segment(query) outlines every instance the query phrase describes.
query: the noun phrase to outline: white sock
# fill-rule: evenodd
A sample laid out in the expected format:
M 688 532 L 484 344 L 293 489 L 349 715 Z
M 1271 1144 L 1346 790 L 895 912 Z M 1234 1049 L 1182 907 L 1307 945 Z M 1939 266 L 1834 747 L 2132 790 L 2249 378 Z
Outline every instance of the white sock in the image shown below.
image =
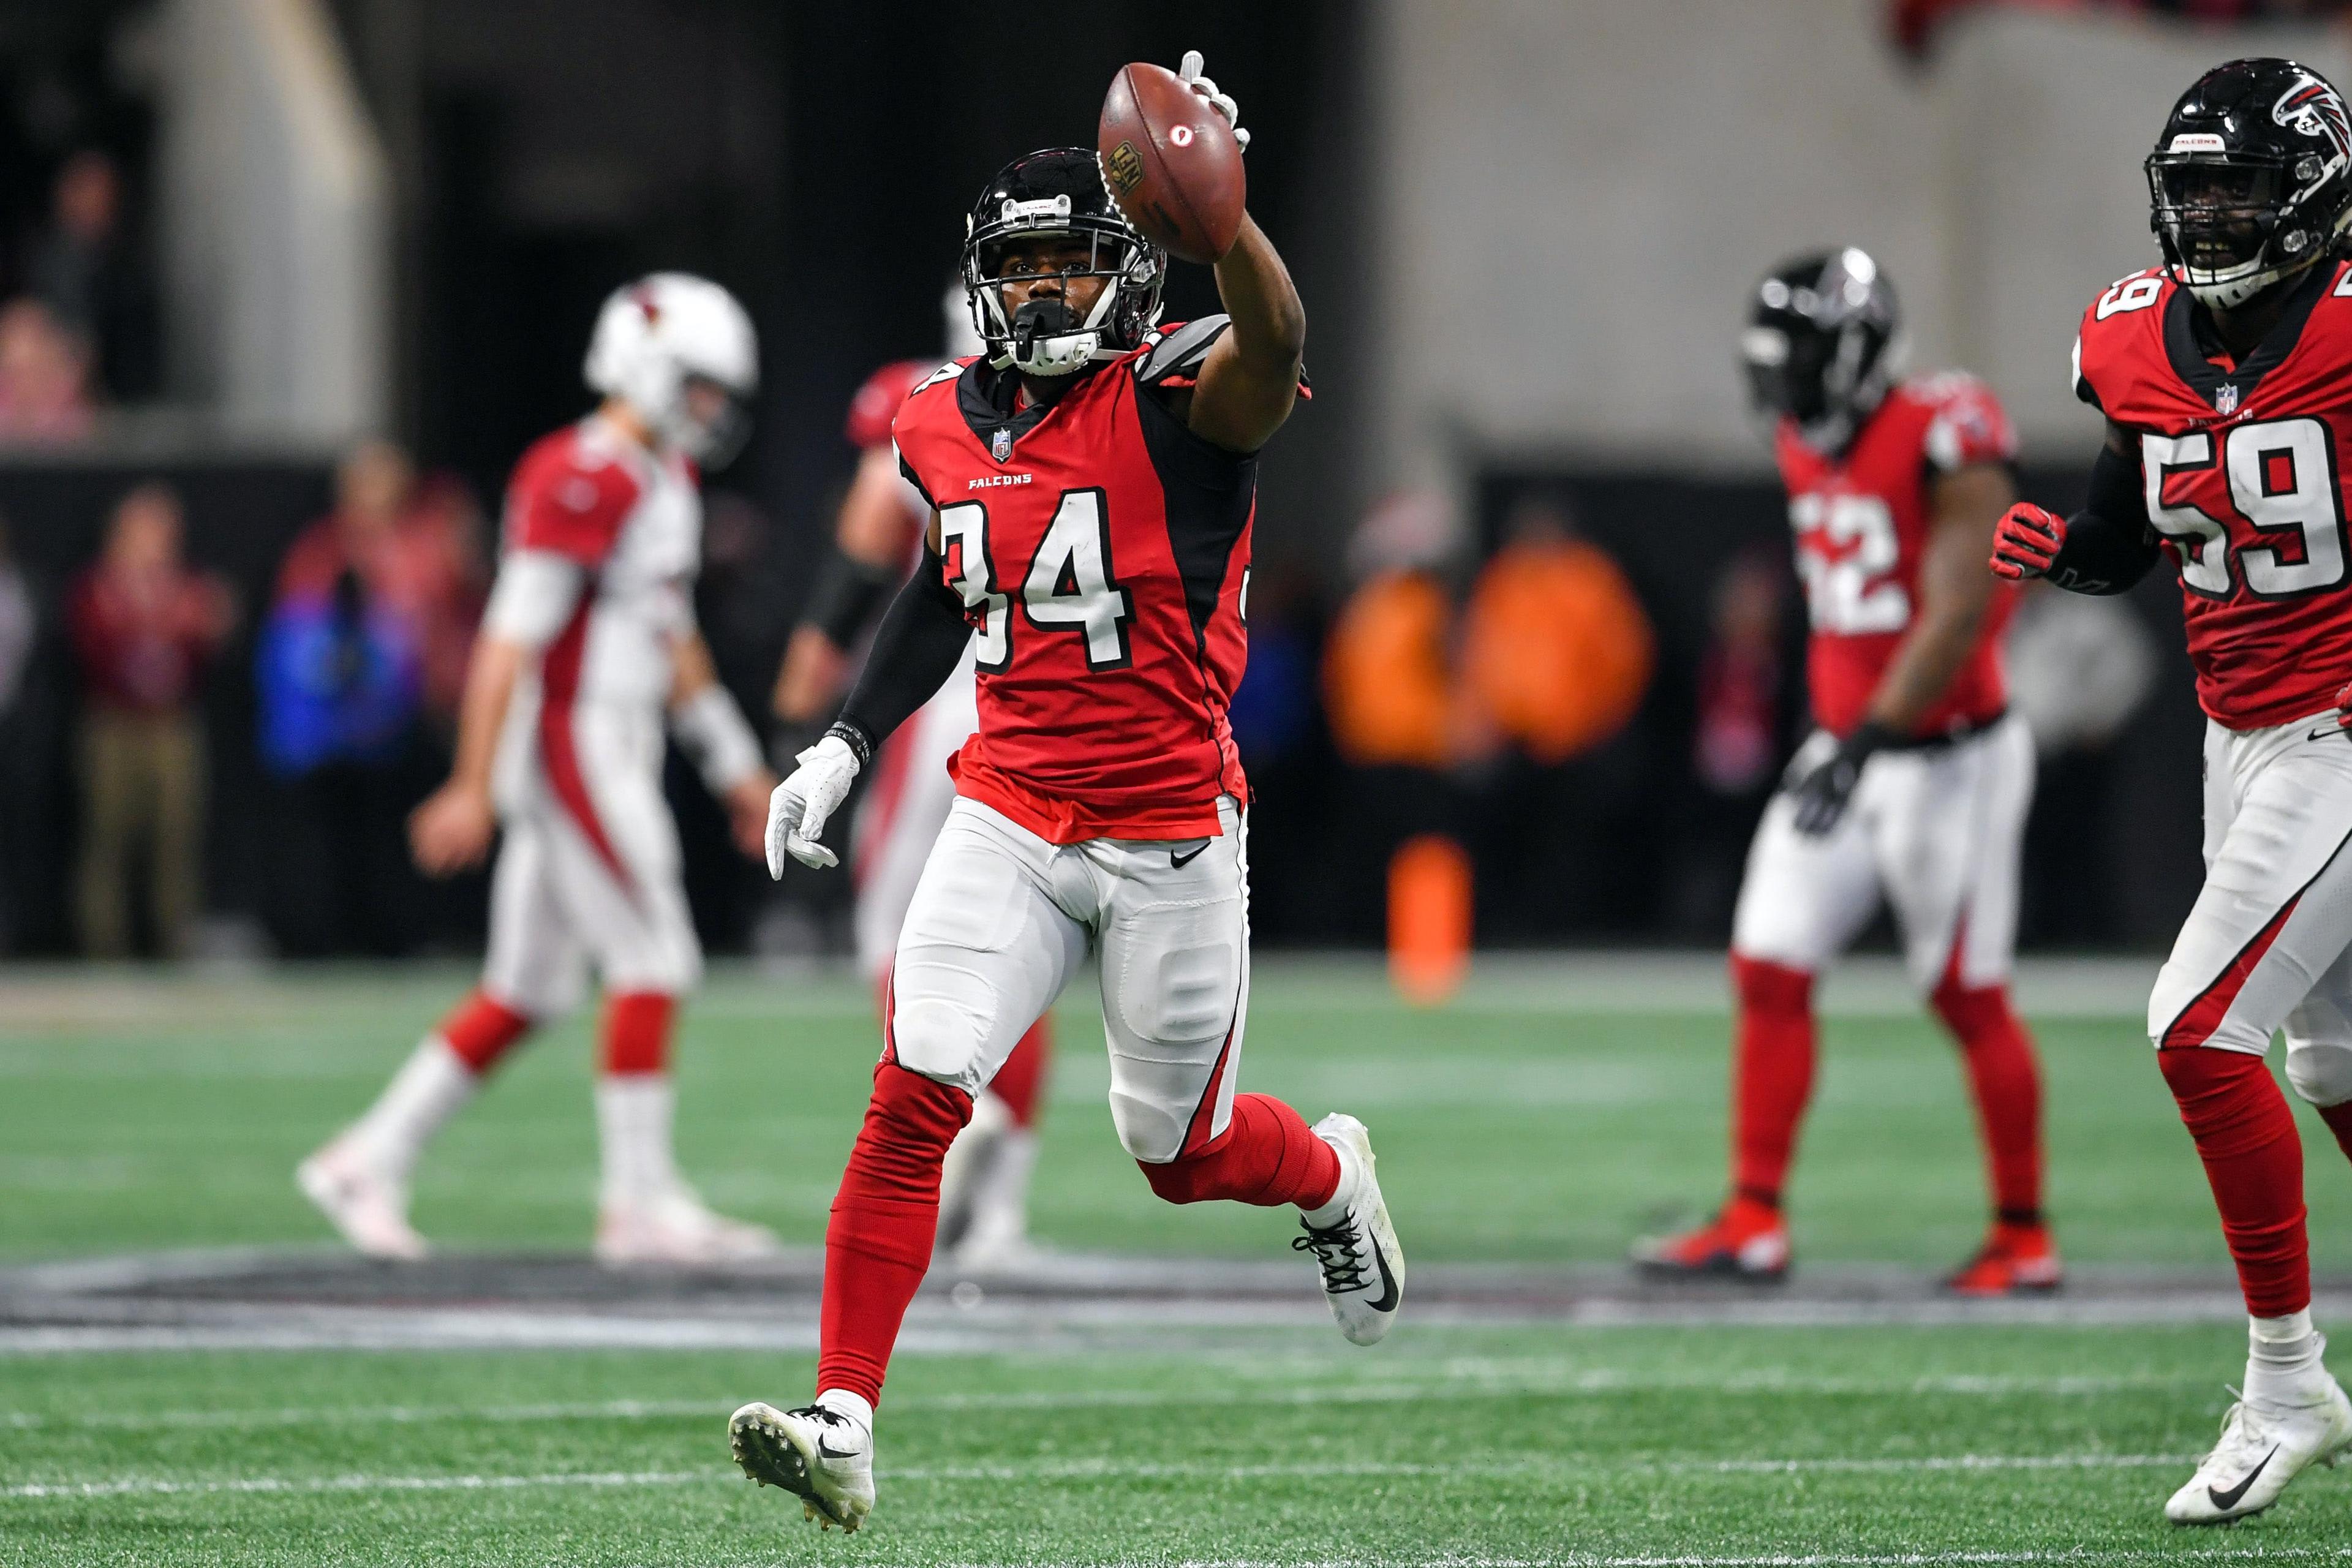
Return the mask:
M 1309 1210 L 1302 1209 L 1303 1217 L 1307 1225 L 1322 1227 L 1337 1224 L 1345 1215 L 1357 1194 L 1360 1183 L 1360 1172 L 1352 1152 L 1343 1144 L 1336 1142 L 1328 1144 L 1339 1157 L 1341 1176 L 1329 1201 L 1319 1208 Z
M 970 1216 L 964 1238 L 966 1244 L 1002 1245 L 1021 1240 L 1026 1235 L 1026 1202 L 1038 1147 L 1035 1133 L 1016 1125 L 1009 1125 L 999 1134 L 994 1156 L 972 1183 Z
M 818 1405 L 833 1411 L 854 1422 L 870 1439 L 875 1414 L 873 1407 L 865 1398 L 852 1392 L 839 1389 L 829 1389 L 819 1394 L 814 1402 Z
M 673 1153 L 674 1089 L 666 1073 L 601 1075 L 597 1081 L 596 1099 L 603 1166 L 602 1202 L 608 1206 L 649 1202 L 678 1185 Z
M 2311 1404 L 2328 1379 L 2322 1362 L 2326 1341 L 2314 1326 L 2307 1309 L 2277 1318 L 2250 1317 L 2250 1354 L 2242 1393 L 2251 1403 L 2292 1405 Z
M 344 1134 L 354 1147 L 398 1182 L 405 1184 L 425 1144 L 477 1091 L 480 1080 L 438 1033 L 425 1037 L 365 1113 Z

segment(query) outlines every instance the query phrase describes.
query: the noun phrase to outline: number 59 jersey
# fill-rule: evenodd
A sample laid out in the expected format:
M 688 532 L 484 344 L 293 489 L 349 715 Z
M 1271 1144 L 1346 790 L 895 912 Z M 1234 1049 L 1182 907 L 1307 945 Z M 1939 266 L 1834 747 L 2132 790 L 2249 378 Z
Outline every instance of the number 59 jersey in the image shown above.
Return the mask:
M 2352 462 L 2352 266 L 2334 261 L 2315 267 L 2287 300 L 2284 315 L 2257 349 L 2232 365 L 2200 336 L 2191 297 L 2159 268 L 2135 274 L 2109 286 L 2085 311 L 2075 348 L 2075 391 L 2137 441 L 2148 516 L 2180 577 L 2188 643 L 2201 706 L 2210 718 L 2231 731 L 2263 729 L 2326 710 L 2352 673 L 2352 579 L 2347 579 L 2344 479 Z
M 1938 475 L 1979 463 L 2009 463 L 2015 455 L 2015 437 L 2006 414 L 1990 389 L 1970 375 L 1948 373 L 1906 380 L 1889 392 L 1843 453 L 1829 457 L 1804 444 L 1785 420 L 1777 434 L 1776 455 L 1789 498 L 1798 567 L 1806 590 L 1809 626 L 1808 685 L 1815 722 L 1842 738 L 1859 725 L 1889 664 L 1919 612 L 1921 569 L 1933 523 L 1931 481 Z M 1916 728 L 1921 738 L 1984 727 L 2001 713 L 2007 701 L 1999 640 L 2013 604 L 2013 592 L 2003 584 L 1964 664 Z
M 907 397 L 893 425 L 902 468 L 939 513 L 945 581 L 962 599 L 976 643 L 979 729 L 950 764 L 960 791 L 1055 844 L 1100 837 L 1176 839 L 1217 836 L 1219 796 L 1247 802 L 1247 787 L 1227 717 L 1246 661 L 1246 598 L 1257 461 L 1220 449 L 1192 432 L 1164 397 L 1189 385 L 1227 321 L 1221 316 L 1155 331 L 1136 350 L 1086 374 L 1052 404 L 1014 409 L 1014 376 L 973 360 L 944 366 Z

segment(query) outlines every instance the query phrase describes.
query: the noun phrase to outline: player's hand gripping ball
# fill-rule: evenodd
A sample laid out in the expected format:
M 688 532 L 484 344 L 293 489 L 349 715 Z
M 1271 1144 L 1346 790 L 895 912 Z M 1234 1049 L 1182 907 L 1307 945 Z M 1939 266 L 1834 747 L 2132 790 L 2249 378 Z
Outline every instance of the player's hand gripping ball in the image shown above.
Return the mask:
M 1189 50 L 1178 73 L 1147 63 L 1129 64 L 1116 76 L 1103 105 L 1098 130 L 1097 153 L 1107 188 L 1122 213 L 1148 239 L 1185 261 L 1211 264 L 1225 256 L 1236 240 L 1244 209 L 1246 180 L 1241 157 L 1250 135 L 1239 127 L 1235 102 L 1202 74 L 1202 53 Z
M 826 823 L 846 797 L 859 770 L 857 756 L 839 736 L 831 734 L 798 754 L 796 769 L 775 788 L 769 801 L 765 837 L 766 859 L 772 879 L 781 879 L 787 856 L 814 868 L 837 866 L 837 855 L 819 841 Z

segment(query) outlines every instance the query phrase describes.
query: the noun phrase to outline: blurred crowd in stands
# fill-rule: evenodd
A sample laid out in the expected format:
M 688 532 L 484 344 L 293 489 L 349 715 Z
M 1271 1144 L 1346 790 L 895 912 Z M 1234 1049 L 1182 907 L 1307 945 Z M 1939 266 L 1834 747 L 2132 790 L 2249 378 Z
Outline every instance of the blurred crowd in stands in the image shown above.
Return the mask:
M 109 153 L 85 148 L 66 158 L 55 177 L 46 212 L 22 238 L 0 291 L 0 445 L 55 446 L 88 437 L 102 406 L 152 399 L 161 389 L 161 339 L 155 310 L 155 284 L 126 209 L 123 176 Z

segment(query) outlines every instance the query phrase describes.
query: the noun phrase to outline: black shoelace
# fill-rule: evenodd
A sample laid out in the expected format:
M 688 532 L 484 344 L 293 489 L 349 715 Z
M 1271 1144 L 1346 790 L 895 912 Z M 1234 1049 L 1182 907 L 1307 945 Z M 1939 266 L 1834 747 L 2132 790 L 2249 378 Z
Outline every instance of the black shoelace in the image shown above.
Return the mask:
M 1304 1234 L 1291 1242 L 1294 1250 L 1312 1253 L 1320 1268 L 1327 1294 L 1370 1288 L 1360 1256 L 1361 1238 L 1355 1215 L 1349 1210 L 1333 1226 L 1319 1227 L 1301 1220 Z
M 852 1425 L 847 1418 L 831 1407 L 813 1404 L 793 1410 L 790 1414 L 799 1416 L 812 1418 L 845 1430 L 850 1429 Z

